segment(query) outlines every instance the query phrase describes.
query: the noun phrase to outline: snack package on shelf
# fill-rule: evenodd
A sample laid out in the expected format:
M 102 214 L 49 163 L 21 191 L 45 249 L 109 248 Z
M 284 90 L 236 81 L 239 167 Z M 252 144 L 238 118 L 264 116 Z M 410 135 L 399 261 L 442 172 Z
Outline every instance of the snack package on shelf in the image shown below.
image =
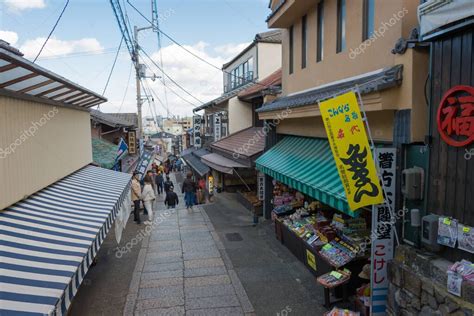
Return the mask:
M 360 313 L 358 312 L 351 311 L 346 309 L 342 309 L 335 307 L 331 310 L 331 311 L 325 314 L 325 316 L 360 316 Z
M 341 270 L 338 270 L 329 272 L 325 274 L 324 274 L 317 278 L 318 283 L 319 283 L 324 286 L 329 288 L 333 288 L 338 286 L 344 283 L 350 279 L 351 273 L 349 270 L 345 269 Z

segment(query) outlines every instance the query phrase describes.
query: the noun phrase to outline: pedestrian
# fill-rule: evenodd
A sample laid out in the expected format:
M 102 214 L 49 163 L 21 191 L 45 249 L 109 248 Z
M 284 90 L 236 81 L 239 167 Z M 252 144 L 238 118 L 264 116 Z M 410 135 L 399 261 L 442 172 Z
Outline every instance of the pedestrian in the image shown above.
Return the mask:
M 140 217 L 140 213 L 139 213 L 141 194 L 141 188 L 139 180 L 139 177 L 140 173 L 136 171 L 133 174 L 132 182 L 131 187 L 131 196 L 134 206 L 134 220 L 137 224 L 141 224 Z
M 168 206 L 168 210 L 169 209 L 175 208 L 179 203 L 179 200 L 177 194 L 173 191 L 174 187 L 172 185 L 169 189 L 169 191 L 167 191 L 166 196 L 164 203 Z
M 166 179 L 166 181 L 164 183 L 164 189 L 166 193 L 168 192 L 171 187 L 174 187 L 173 182 L 171 181 L 169 176 L 167 174 Z
M 161 194 L 163 191 L 163 184 L 164 180 L 163 177 L 163 173 L 159 171 L 158 171 L 156 176 L 155 179 L 158 194 Z
M 153 178 L 148 175 L 143 179 L 145 184 L 143 188 L 142 195 L 142 200 L 144 204 L 145 210 L 147 210 L 148 216 L 148 220 L 144 223 L 148 225 L 152 224 L 153 218 L 153 205 L 154 201 L 156 198 L 153 187 Z
M 151 180 L 152 178 L 152 180 L 151 184 L 154 192 L 156 192 L 155 181 L 153 181 L 153 180 L 155 177 L 153 171 L 153 169 L 152 171 L 151 169 L 146 172 L 146 176 L 150 177 Z M 145 186 L 145 182 L 144 180 L 144 184 Z
M 196 196 L 195 198 L 196 190 L 196 184 L 192 179 L 192 174 L 190 171 L 183 183 L 182 188 L 182 192 L 185 196 L 184 197 L 186 205 L 186 207 L 189 211 L 193 206 L 195 202 Z

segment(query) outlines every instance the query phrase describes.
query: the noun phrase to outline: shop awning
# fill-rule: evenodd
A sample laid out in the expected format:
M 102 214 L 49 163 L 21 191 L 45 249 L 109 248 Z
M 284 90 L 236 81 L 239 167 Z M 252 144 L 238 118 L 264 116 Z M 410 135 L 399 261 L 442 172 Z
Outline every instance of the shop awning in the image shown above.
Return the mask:
M 92 166 L 88 166 L 0 212 L 0 315 L 64 315 L 102 243 L 123 205 L 130 203 L 130 175 Z
M 222 172 L 222 173 L 233 174 L 234 168 L 248 168 L 248 167 L 235 161 L 215 153 L 210 153 L 210 154 L 202 156 L 201 159 L 203 163 L 204 163 L 211 168 L 216 170 Z
M 256 160 L 257 169 L 277 180 L 293 188 L 351 216 L 355 215 L 349 208 L 345 192 L 336 167 L 328 141 L 321 139 L 290 136 L 286 136 L 285 138 Z
M 192 154 L 189 154 L 182 157 L 185 162 L 201 176 L 203 176 L 209 172 L 211 172 L 210 171 L 209 167 L 205 164 L 196 156 Z
M 112 169 L 115 165 L 118 151 L 118 146 L 105 140 L 96 138 L 92 138 L 92 145 L 93 161 L 100 167 L 108 169 Z
M 264 150 L 265 144 L 265 135 L 263 131 L 263 127 L 251 127 L 232 134 L 215 142 L 211 144 L 211 148 L 223 151 L 235 157 L 243 159 L 250 160 L 250 158 L 259 154 Z

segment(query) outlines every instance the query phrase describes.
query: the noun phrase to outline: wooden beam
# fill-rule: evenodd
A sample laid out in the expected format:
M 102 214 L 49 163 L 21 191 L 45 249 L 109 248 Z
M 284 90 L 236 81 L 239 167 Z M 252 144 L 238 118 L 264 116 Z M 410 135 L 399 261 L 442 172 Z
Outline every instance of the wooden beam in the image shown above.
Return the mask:
M 51 97 L 51 99 L 55 99 L 54 100 L 65 95 L 69 94 L 74 91 L 73 89 L 69 88 L 69 90 L 65 92 L 60 93 Z M 75 91 L 78 92 L 80 91 Z
M 74 99 L 81 100 L 91 96 L 90 94 L 86 94 L 80 93 L 67 98 L 61 100 L 61 102 L 63 102 L 67 103 L 72 102 L 70 103 L 77 101 Z
M 96 99 L 96 100 L 82 104 L 79 106 L 85 107 L 89 107 L 93 106 L 97 104 L 103 103 L 103 100 L 101 99 Z
M 44 96 L 52 92 L 60 90 L 64 88 L 68 88 L 64 85 L 60 85 L 60 86 L 53 88 L 37 94 L 34 96 L 40 97 Z
M 39 74 L 35 73 L 30 73 L 32 74 L 25 75 L 14 79 L 1 84 L 0 83 L 0 88 L 3 88 L 17 83 L 23 81 L 39 76 Z
M 94 96 L 88 95 L 90 96 L 85 97 L 75 100 L 74 100 L 70 103 L 72 103 L 76 105 L 86 104 L 91 101 L 95 99 L 98 99 Z M 81 102 L 78 102 L 79 101 Z
M 27 92 L 41 87 L 55 82 L 54 80 L 50 79 L 45 81 L 44 81 L 26 88 L 22 89 L 16 92 L 22 93 L 26 93 Z
M 5 72 L 12 69 L 19 67 L 18 65 L 10 63 L 10 64 L 0 67 L 0 73 L 3 72 Z

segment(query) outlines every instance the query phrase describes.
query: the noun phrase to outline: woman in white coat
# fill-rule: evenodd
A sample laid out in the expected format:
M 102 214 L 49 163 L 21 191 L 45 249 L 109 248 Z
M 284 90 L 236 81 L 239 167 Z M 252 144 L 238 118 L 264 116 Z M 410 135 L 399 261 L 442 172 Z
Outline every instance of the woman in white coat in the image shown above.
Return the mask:
M 150 176 L 146 175 L 144 179 L 144 186 L 142 192 L 142 198 L 144 205 L 144 206 L 148 212 L 148 221 L 145 222 L 145 224 L 152 224 L 153 220 L 153 205 L 154 201 L 156 198 L 153 186 L 153 180 Z

